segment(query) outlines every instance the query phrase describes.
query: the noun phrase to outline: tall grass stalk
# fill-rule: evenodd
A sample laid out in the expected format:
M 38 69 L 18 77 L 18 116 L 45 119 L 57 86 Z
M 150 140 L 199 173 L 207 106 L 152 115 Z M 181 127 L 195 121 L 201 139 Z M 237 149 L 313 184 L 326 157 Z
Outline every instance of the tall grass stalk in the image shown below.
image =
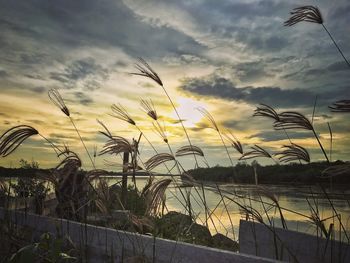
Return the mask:
M 321 24 L 323 28 L 326 32 L 332 41 L 338 51 L 344 60 L 346 64 L 350 67 L 350 63 L 344 55 L 342 51 L 331 34 L 327 28 L 324 24 L 324 21 L 321 13 L 319 9 L 315 6 L 303 6 L 295 8 L 294 8 L 292 12 L 291 13 L 292 16 L 286 21 L 284 23 L 285 26 L 292 26 L 300 22 L 309 22 L 319 24 Z
M 137 70 L 140 72 L 136 73 L 130 73 L 133 75 L 137 75 L 145 77 L 151 79 L 157 83 L 163 90 L 170 103 L 174 110 L 185 134 L 188 142 L 191 147 L 192 143 L 186 129 L 174 103 L 169 94 L 164 86 L 162 81 L 158 75 L 143 58 L 139 58 L 139 62 L 135 65 Z M 197 159 L 195 154 L 193 154 L 194 159 L 196 164 L 195 167 L 199 167 Z

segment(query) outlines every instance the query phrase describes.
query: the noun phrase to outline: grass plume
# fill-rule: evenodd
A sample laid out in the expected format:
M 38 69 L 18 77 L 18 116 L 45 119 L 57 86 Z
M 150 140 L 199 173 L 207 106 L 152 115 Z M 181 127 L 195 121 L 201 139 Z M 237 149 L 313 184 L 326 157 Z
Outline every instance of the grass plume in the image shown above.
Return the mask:
M 284 145 L 283 148 L 286 148 L 282 151 L 274 154 L 277 156 L 279 156 L 278 158 L 280 162 L 285 163 L 292 161 L 297 161 L 302 160 L 309 164 L 310 160 L 310 156 L 307 150 L 303 147 L 299 145 L 293 143 L 290 145 Z
M 336 102 L 331 106 L 329 106 L 329 107 L 332 112 L 339 113 L 350 113 L 350 100 L 340 100 Z
M 36 135 L 40 133 L 34 128 L 30 126 L 26 125 L 19 125 L 9 129 L 4 133 L 0 136 L 0 156 L 5 157 L 7 156 L 17 149 L 25 140 L 34 135 Z
M 192 143 L 186 129 L 173 101 L 164 86 L 162 81 L 159 76 L 150 66 L 144 59 L 140 58 L 139 59 L 139 63 L 135 64 L 136 69 L 140 72 L 134 73 L 130 73 L 133 75 L 137 75 L 145 77 L 150 79 L 156 82 L 163 90 L 174 110 L 183 129 L 187 139 L 189 145 L 192 145 Z M 195 160 L 196 166 L 197 167 L 199 167 L 196 155 L 193 155 Z
M 322 26 L 328 35 L 331 39 L 338 51 L 348 66 L 350 67 L 350 63 L 349 62 L 344 55 L 342 51 L 327 28 L 324 24 L 324 21 L 321 13 L 318 7 L 309 5 L 307 6 L 303 6 L 292 9 L 294 10 L 291 12 L 291 16 L 288 20 L 284 22 L 284 26 L 293 26 L 301 22 L 307 22 L 314 23 L 322 25 Z

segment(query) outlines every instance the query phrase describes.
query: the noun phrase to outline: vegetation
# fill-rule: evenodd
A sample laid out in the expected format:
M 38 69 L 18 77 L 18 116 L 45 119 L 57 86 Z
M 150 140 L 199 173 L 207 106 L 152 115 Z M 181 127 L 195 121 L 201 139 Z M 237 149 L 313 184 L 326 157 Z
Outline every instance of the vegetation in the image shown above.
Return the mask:
M 138 140 L 125 138 L 114 134 L 103 123 L 99 121 L 103 129 L 100 133 L 105 136 L 106 141 L 104 147 L 93 155 L 89 151 L 69 109 L 58 91 L 54 89 L 50 90 L 48 95 L 52 102 L 68 117 L 84 148 L 94 170 L 83 171 L 80 156 L 65 145 L 59 147 L 43 136 L 33 126 L 19 125 L 6 130 L 0 137 L 0 156 L 5 157 L 11 154 L 27 139 L 33 136 L 39 136 L 53 148 L 59 160 L 57 166 L 52 169 L 40 169 L 36 162 L 29 163 L 22 160 L 20 169 L 12 169 L 0 168 L 0 174 L 19 177 L 18 183 L 9 187 L 13 189 L 14 197 L 27 198 L 34 197 L 41 205 L 45 200 L 48 190 L 45 184 L 50 184 L 55 194 L 54 211 L 51 216 L 87 223 L 92 221 L 93 215 L 99 219 L 109 218 L 103 222 L 105 226 L 142 233 L 153 233 L 153 235 L 202 245 L 213 246 L 237 251 L 238 243 L 219 234 L 216 225 L 223 223 L 215 218 L 215 210 L 222 203 L 232 228 L 232 235 L 235 236 L 234 229 L 228 205 L 236 205 L 245 219 L 260 222 L 273 232 L 277 219 L 284 229 L 288 229 L 288 224 L 284 214 L 286 212 L 300 216 L 312 223 L 320 236 L 330 239 L 335 222 L 339 225 L 339 239 L 350 243 L 349 235 L 340 215 L 336 210 L 327 192 L 321 188 L 332 209 L 332 217 L 322 218 L 316 199 L 306 201 L 310 208 L 310 214 L 303 214 L 280 205 L 278 198 L 264 189 L 259 189 L 260 197 L 243 196 L 235 192 L 224 191 L 220 186 L 208 183 L 204 185 L 201 181 L 248 183 L 256 183 L 254 176 L 258 173 L 258 181 L 262 184 L 284 184 L 289 183 L 314 184 L 331 183 L 350 184 L 350 163 L 338 161 L 332 164 L 331 153 L 327 153 L 313 124 L 313 117 L 309 118 L 301 113 L 293 111 L 277 112 L 272 106 L 260 104 L 252 116 L 267 118 L 273 121 L 272 126 L 273 130 L 284 132 L 289 141 L 280 151 L 271 152 L 259 145 L 244 146 L 231 131 L 223 131 L 210 113 L 201 107 L 199 110 L 218 134 L 232 167 L 215 167 L 199 168 L 197 157 L 207 163 L 203 149 L 193 144 L 174 103 L 166 89 L 160 77 L 145 60 L 140 59 L 136 66 L 137 72 L 131 74 L 149 78 L 161 87 L 174 110 L 185 135 L 188 144 L 174 151 L 170 145 L 165 125 L 160 124 L 158 115 L 152 101 L 142 100 L 141 107 L 152 120 L 152 125 L 168 148 L 169 152 L 158 152 L 132 117 L 122 105 L 112 105 L 112 116 L 128 123 L 140 132 Z M 16 245 L 17 252 L 10 258 L 10 262 L 20 262 L 24 259 L 47 262 L 59 262 L 63 260 L 75 260 L 63 245 L 63 240 L 45 233 L 39 241 L 24 246 Z M 124 156 L 122 165 L 124 176 L 122 182 L 112 186 L 103 178 L 110 173 L 96 168 L 95 157 L 109 154 L 113 157 Z M 292 142 L 288 134 L 299 129 L 308 131 L 318 144 L 326 162 L 313 163 L 307 149 Z M 302 21 L 321 23 L 328 33 L 319 10 L 315 7 L 305 6 L 296 9 L 285 25 L 290 26 Z M 243 161 L 258 158 L 267 158 L 276 164 L 262 167 L 255 162 L 254 167 L 243 162 L 235 166 L 227 145 L 227 141 L 240 155 L 239 160 Z M 150 145 L 156 154 L 147 160 L 143 160 L 139 152 L 139 143 L 143 137 Z M 182 207 L 183 212 L 167 211 L 165 193 L 167 189 Z M 220 200 L 216 207 L 208 207 L 204 189 L 209 190 L 219 196 Z M 330 109 L 335 112 L 349 112 L 349 100 L 341 100 L 333 104 Z M 140 191 L 136 186 L 136 174 L 139 170 L 149 177 L 146 186 Z M 161 165 L 166 168 L 169 178 L 154 181 L 153 170 Z M 182 157 L 194 156 L 195 168 L 186 172 L 181 163 Z M 116 216 L 121 209 L 127 215 L 126 223 Z M 194 212 L 193 202 L 202 209 L 203 218 Z M 7 193 L 7 197 L 12 198 L 11 193 L 0 183 L 2 194 Z M 211 223 L 217 232 L 213 237 L 207 227 Z M 133 184 L 128 186 L 127 175 L 131 175 Z M 171 183 L 180 194 L 175 195 L 170 187 Z M 182 183 L 175 178 L 175 174 L 182 174 Z M 329 125 L 331 150 L 333 134 Z M 348 62 L 333 39 L 329 34 L 344 59 Z M 252 205 L 253 202 L 260 204 L 260 210 Z M 43 214 L 42 205 L 35 212 Z M 181 187 L 183 182 L 188 187 Z M 10 230 L 6 234 L 11 237 Z
M 292 163 L 285 165 L 272 165 L 264 166 L 258 165 L 257 170 L 259 184 L 322 184 L 329 185 L 329 178 L 321 175 L 326 168 L 330 167 L 327 162 L 320 162 L 318 163 L 310 163 L 306 164 Z M 233 179 L 232 168 L 228 167 L 214 166 L 216 167 L 192 169 L 188 171 L 193 177 L 196 180 L 216 182 L 232 182 Z M 240 163 L 235 166 L 236 178 L 236 183 L 250 184 L 254 184 L 254 171 L 253 166 L 246 163 Z M 345 171 L 340 175 L 332 178 L 334 184 L 343 184 L 347 185 L 350 184 L 350 171 Z M 333 167 L 339 165 L 345 165 L 346 163 L 341 161 L 333 162 Z

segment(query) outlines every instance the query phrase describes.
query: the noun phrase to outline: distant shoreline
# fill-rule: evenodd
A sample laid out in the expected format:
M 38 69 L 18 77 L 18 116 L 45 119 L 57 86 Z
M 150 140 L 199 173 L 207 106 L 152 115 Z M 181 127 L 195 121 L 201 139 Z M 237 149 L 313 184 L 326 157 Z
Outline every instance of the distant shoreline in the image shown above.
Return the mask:
M 263 166 L 258 165 L 257 170 L 259 185 L 300 185 L 330 185 L 331 182 L 334 186 L 339 185 L 343 188 L 350 186 L 350 171 L 341 175 L 335 176 L 331 178 L 322 176 L 322 171 L 330 165 L 325 162 L 315 162 L 317 163 L 301 164 L 273 165 Z M 224 167 L 218 166 L 207 168 L 202 168 L 192 169 L 187 171 L 195 180 L 210 183 L 234 183 L 248 185 L 255 185 L 254 171 L 252 166 L 244 163 L 240 163 L 233 167 Z M 53 169 L 17 168 L 12 168 L 0 167 L 0 178 L 30 177 L 35 178 L 38 173 L 47 173 Z M 116 177 L 124 175 L 120 172 L 106 171 L 105 177 Z M 137 172 L 136 177 L 147 177 L 150 175 L 146 172 Z M 338 161 L 331 165 L 345 163 L 341 161 Z M 154 176 L 167 176 L 164 174 L 154 174 Z M 130 171 L 127 176 L 133 176 Z M 84 173 L 87 172 L 83 170 L 80 172 Z M 180 175 L 172 175 L 176 176 Z

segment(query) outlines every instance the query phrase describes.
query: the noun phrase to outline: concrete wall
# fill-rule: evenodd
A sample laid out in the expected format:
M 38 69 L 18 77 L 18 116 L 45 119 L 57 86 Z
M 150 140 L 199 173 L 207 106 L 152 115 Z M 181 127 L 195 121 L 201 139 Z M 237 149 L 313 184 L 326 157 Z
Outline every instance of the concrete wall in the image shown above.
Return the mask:
M 86 251 L 88 262 L 111 262 L 111 256 L 117 262 L 121 262 L 121 258 L 126 258 L 127 256 L 142 255 L 149 259 L 152 262 L 192 262 L 209 263 L 230 262 L 245 263 L 268 262 L 277 262 L 273 260 L 260 258 L 251 255 L 247 255 L 236 253 L 179 242 L 157 238 L 150 236 L 143 235 L 90 225 L 67 220 L 47 217 L 16 211 L 8 211 L 0 208 L 0 219 L 9 220 L 20 226 L 27 226 L 35 230 L 35 234 L 39 235 L 44 232 L 50 232 L 56 235 L 69 235 L 73 242 L 84 251 Z
M 320 262 L 350 262 L 350 245 L 336 241 L 328 241 L 325 239 L 299 232 L 287 230 L 279 228 L 269 228 L 259 223 L 241 220 L 240 223 L 239 236 L 240 252 L 242 253 L 274 259 L 279 259 L 284 261 L 295 262 L 322 263 Z

